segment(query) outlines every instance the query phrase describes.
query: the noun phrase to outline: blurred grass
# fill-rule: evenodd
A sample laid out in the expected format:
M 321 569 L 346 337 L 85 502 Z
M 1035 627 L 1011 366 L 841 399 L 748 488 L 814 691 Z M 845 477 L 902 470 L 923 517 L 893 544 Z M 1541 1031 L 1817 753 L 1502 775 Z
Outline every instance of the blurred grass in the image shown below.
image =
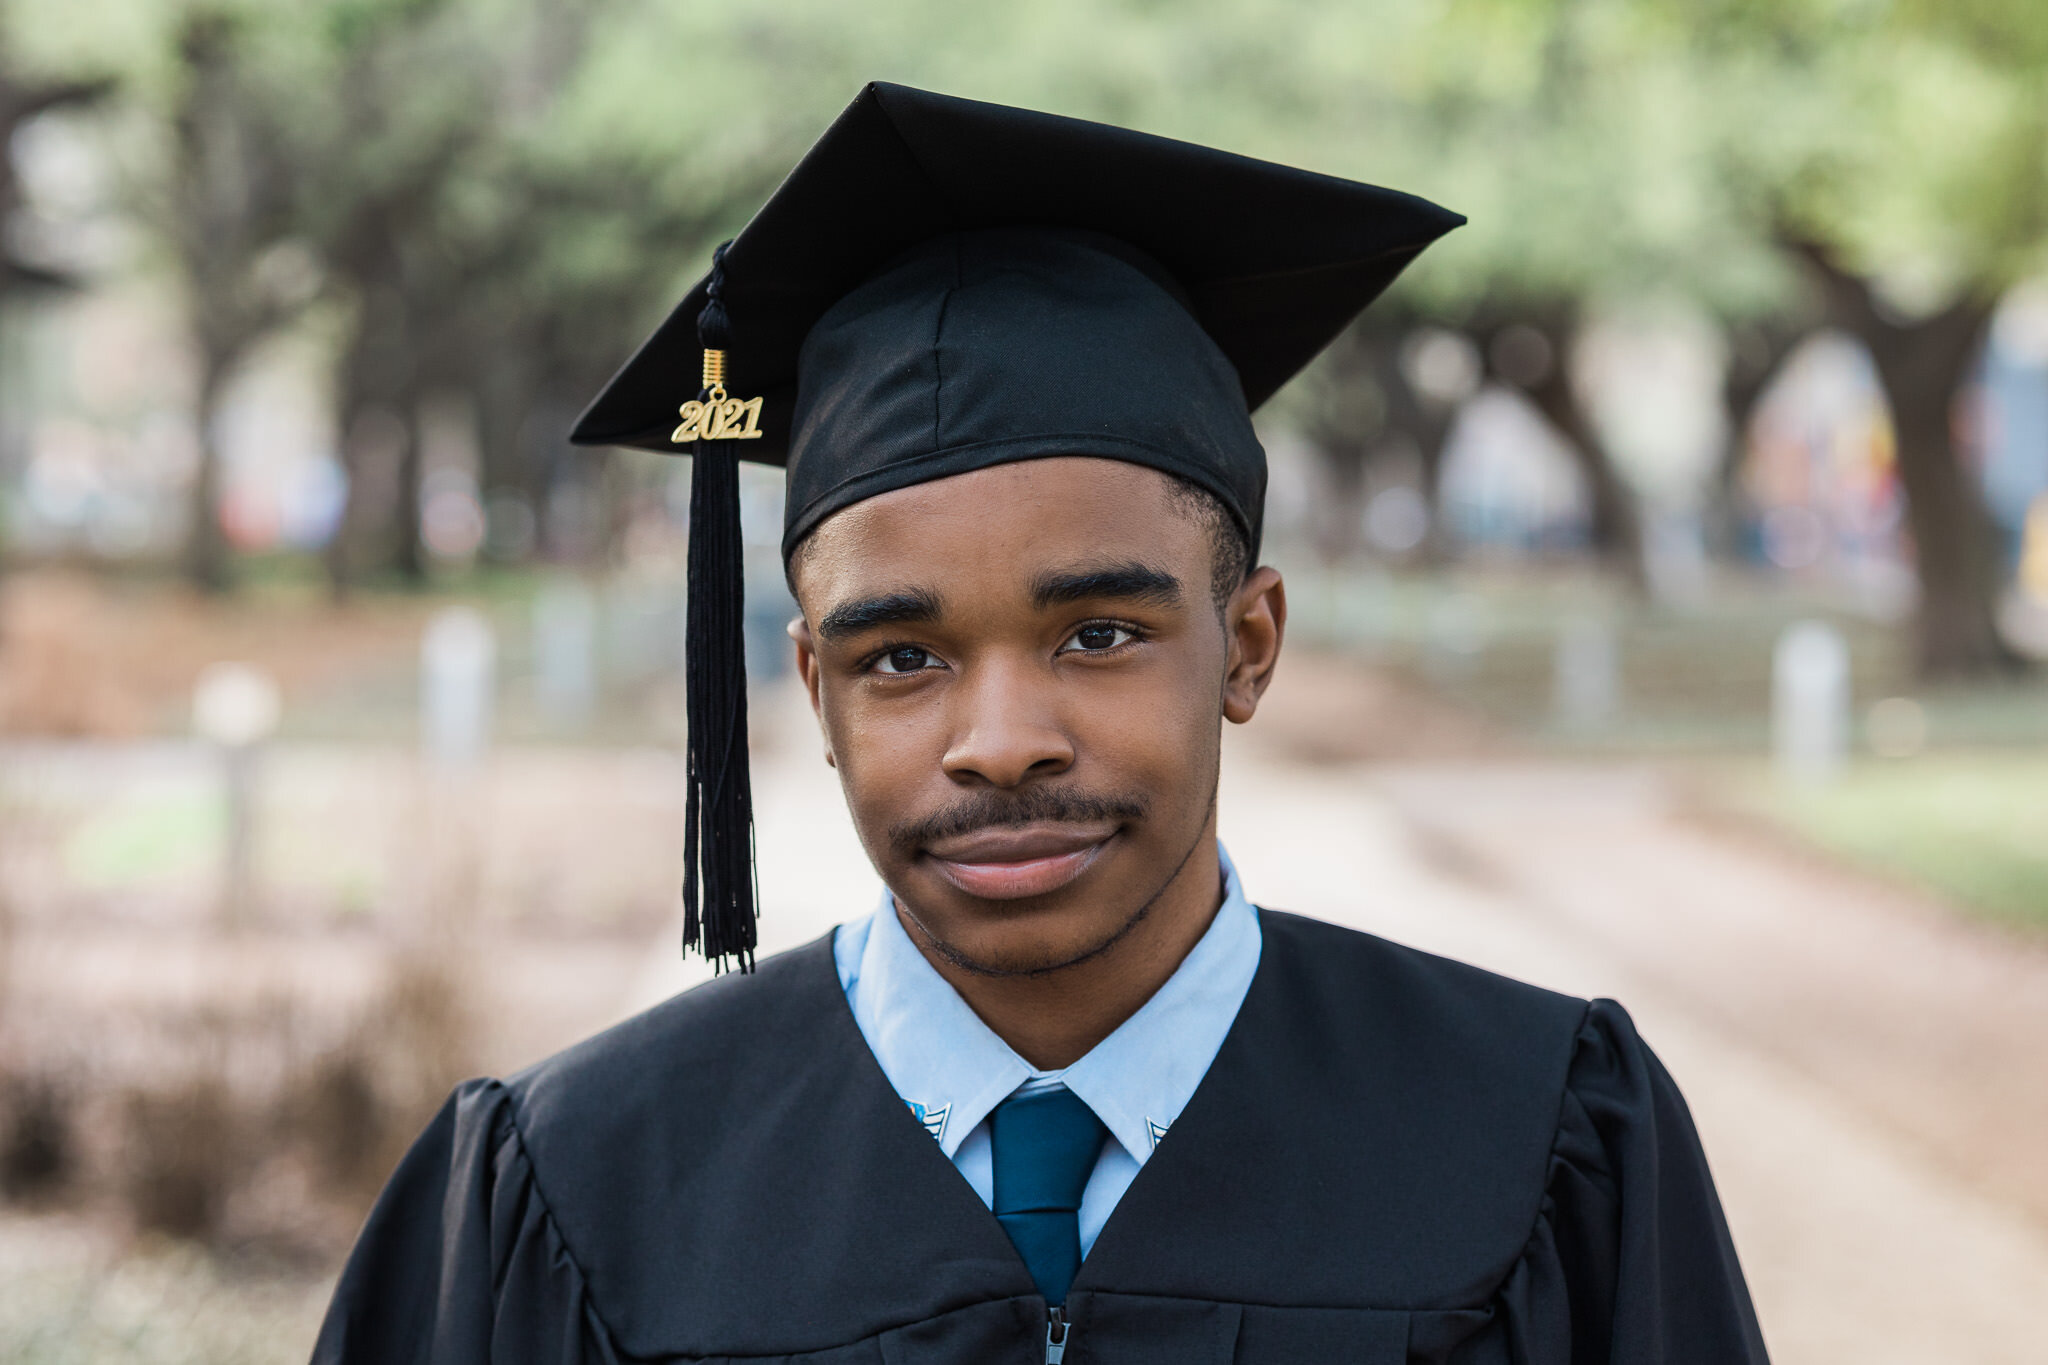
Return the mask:
M 1738 807 L 1855 866 L 1921 888 L 1986 919 L 2034 932 L 2048 933 L 2048 752 L 2014 755 L 1948 754 L 1901 762 L 1857 764 L 1832 782 L 1808 787 L 1755 776 L 1732 785 L 1728 794 Z
M 325 1278 L 224 1262 L 193 1246 L 149 1240 L 120 1255 L 23 1222 L 0 1237 L 0 1258 L 7 1271 L 0 1279 L 0 1353 L 14 1365 L 283 1365 L 304 1361 L 330 1289 Z
M 210 871 L 226 829 L 225 805 L 217 791 L 145 790 L 129 792 L 98 810 L 64 842 L 63 859 L 65 872 L 82 887 L 102 889 Z

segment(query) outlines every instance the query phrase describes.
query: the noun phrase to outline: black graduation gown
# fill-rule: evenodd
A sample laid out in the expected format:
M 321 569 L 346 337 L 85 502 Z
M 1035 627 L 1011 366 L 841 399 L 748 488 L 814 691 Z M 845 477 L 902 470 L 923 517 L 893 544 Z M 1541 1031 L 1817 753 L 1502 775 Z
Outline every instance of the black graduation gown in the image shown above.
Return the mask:
M 1111 1216 L 1072 1286 L 1065 1365 L 1307 1365 L 1312 1362 L 1586 1365 L 1593 1362 L 1726 1365 L 1766 1356 L 1696 1133 L 1675 1085 L 1614 1003 L 1578 1001 L 1346 929 L 1262 911 L 1263 956 L 1245 1003 L 1208 1075 Z M 317 1365 L 585 1365 L 592 1362 L 748 1361 L 756 1365 L 1038 1365 L 1045 1357 L 1047 1310 L 1001 1228 L 886 1081 L 844 1001 L 828 938 L 681 995 L 516 1077 L 461 1086 L 392 1177 L 347 1265 L 313 1356 Z

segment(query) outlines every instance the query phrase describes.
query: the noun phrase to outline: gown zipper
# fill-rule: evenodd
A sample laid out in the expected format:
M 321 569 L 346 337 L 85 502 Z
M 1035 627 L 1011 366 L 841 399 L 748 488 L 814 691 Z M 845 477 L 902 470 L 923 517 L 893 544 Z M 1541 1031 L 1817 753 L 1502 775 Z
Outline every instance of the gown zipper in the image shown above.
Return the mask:
M 1060 1365 L 1068 1342 L 1069 1326 L 1065 1318 L 1063 1307 L 1050 1307 L 1048 1313 L 1047 1340 L 1045 1358 L 1046 1365 Z

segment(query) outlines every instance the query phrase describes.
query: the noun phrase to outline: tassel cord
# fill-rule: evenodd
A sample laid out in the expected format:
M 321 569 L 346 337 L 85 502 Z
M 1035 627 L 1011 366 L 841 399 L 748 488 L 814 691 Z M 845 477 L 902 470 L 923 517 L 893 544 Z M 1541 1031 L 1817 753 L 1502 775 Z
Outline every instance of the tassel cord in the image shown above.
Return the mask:
M 737 457 L 719 444 L 700 440 L 693 445 L 688 562 L 689 595 L 685 628 L 686 740 L 686 796 L 683 899 L 685 948 L 698 948 L 720 971 L 730 964 L 742 973 L 752 971 L 757 937 L 758 886 L 756 882 L 750 764 L 748 760 L 743 586 L 744 550 L 740 529 Z M 722 297 L 724 246 L 715 251 L 707 305 L 698 318 L 699 339 L 707 350 L 724 350 L 730 335 Z M 698 394 L 701 402 L 710 398 L 708 386 Z

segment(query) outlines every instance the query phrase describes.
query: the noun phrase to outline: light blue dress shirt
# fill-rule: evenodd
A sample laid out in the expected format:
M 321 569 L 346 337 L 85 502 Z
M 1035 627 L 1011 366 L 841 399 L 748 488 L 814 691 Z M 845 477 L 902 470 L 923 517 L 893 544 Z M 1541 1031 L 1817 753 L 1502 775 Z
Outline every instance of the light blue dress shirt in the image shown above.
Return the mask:
M 837 968 L 856 1022 L 888 1079 L 985 1203 L 994 1201 L 988 1115 L 1011 1094 L 1063 1085 L 1088 1104 L 1110 1132 L 1079 1208 L 1081 1247 L 1085 1257 L 1115 1206 L 1195 1091 L 1236 1018 L 1257 968 L 1262 939 L 1256 911 L 1244 897 L 1235 868 L 1219 845 L 1226 895 L 1208 930 L 1165 984 L 1139 1010 L 1083 1057 L 1061 1071 L 1037 1071 L 991 1031 L 927 960 L 903 928 L 887 889 L 871 915 L 837 928 L 834 945 Z

